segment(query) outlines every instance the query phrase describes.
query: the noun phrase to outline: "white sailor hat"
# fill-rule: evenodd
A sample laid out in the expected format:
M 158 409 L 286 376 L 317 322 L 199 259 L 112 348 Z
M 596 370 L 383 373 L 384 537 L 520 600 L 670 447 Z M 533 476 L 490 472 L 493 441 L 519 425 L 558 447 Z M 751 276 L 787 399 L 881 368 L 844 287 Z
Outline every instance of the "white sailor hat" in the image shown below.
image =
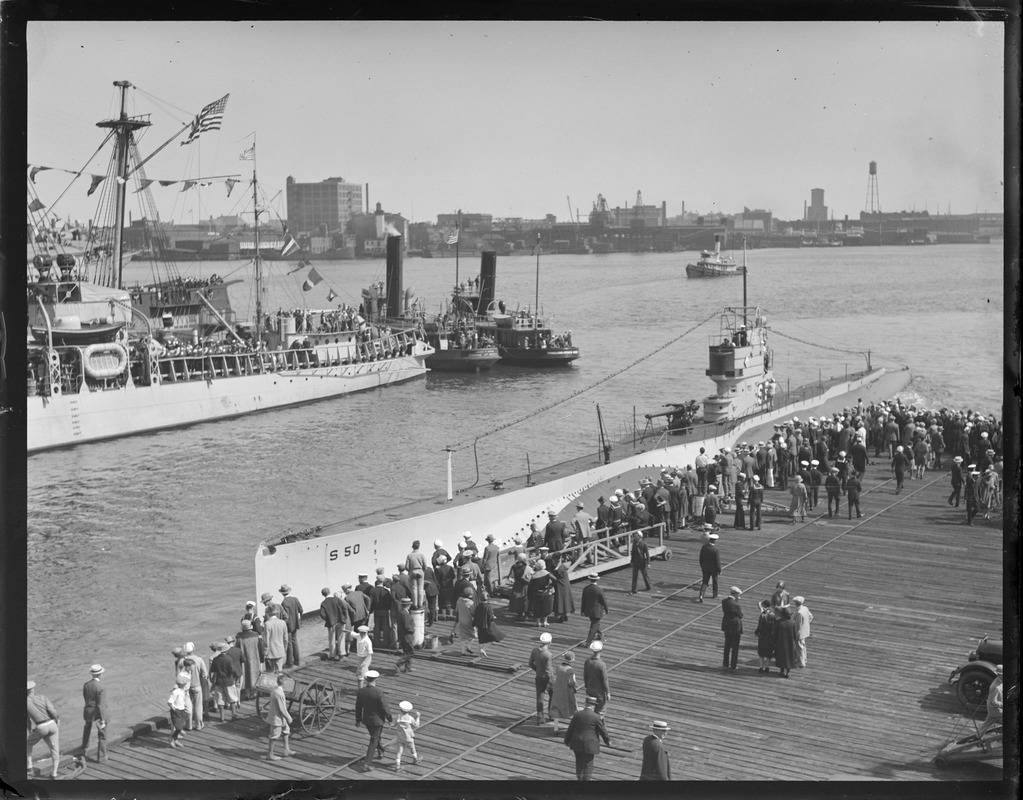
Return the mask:
M 812 459 L 814 460 L 811 460 L 810 464 L 814 466 L 818 466 L 820 462 L 816 459 Z
M 539 636 L 539 641 L 542 643 L 550 643 L 552 640 L 552 634 L 545 632 Z
M 375 670 L 368 670 L 365 674 L 365 678 L 369 680 L 375 679 L 381 676 L 379 672 Z
M 599 640 L 594 640 L 589 646 L 591 650 L 595 652 L 600 652 L 603 648 L 603 643 Z
M 403 711 L 408 712 L 413 710 L 413 704 L 406 700 L 404 700 L 399 703 L 399 708 Z

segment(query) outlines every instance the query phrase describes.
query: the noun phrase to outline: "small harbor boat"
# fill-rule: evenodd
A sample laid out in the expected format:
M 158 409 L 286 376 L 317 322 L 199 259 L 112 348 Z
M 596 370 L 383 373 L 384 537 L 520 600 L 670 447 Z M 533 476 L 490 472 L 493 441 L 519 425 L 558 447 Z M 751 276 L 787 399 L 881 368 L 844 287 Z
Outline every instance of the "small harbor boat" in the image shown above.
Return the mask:
M 480 333 L 496 341 L 502 364 L 531 367 L 563 366 L 569 364 L 580 357 L 580 350 L 572 341 L 571 331 L 556 332 L 539 311 L 539 236 L 536 251 L 537 261 L 535 308 L 511 312 L 503 301 L 495 301 L 496 252 L 484 250 L 481 263 L 480 294 L 475 299 L 477 328 Z
M 719 234 L 715 234 L 715 243 L 713 251 L 703 250 L 700 258 L 695 264 L 689 263 L 686 267 L 686 274 L 688 278 L 707 278 L 733 276 L 746 274 L 745 257 L 742 265 L 737 264 L 732 258 L 721 254 L 721 238 Z
M 461 216 L 459 211 L 457 229 L 446 239 L 449 244 L 453 241 L 456 247 L 455 272 L 455 288 L 444 312 L 423 322 L 427 340 L 434 351 L 426 360 L 427 367 L 432 370 L 455 372 L 477 372 L 490 369 L 501 357 L 495 340 L 477 328 L 475 311 L 479 301 L 479 280 L 459 284 L 459 244 L 461 224 Z
M 114 181 L 115 233 L 109 260 L 85 259 L 85 270 L 106 280 L 88 282 L 82 275 L 29 272 L 28 294 L 32 338 L 27 345 L 27 445 L 28 453 L 209 421 L 330 398 L 421 377 L 432 349 L 417 331 L 378 326 L 354 316 L 344 324 L 311 329 L 289 315 L 265 316 L 262 305 L 262 260 L 259 250 L 259 209 L 254 142 L 248 152 L 253 165 L 252 184 L 255 224 L 255 321 L 250 330 L 236 324 L 227 302 L 226 281 L 175 279 L 132 290 L 121 285 L 126 186 L 131 180 L 140 185 L 136 194 L 149 192 L 133 133 L 149 121 L 126 116 L 128 81 L 119 81 L 121 116 L 99 124 L 112 129 L 115 146 L 123 156 Z

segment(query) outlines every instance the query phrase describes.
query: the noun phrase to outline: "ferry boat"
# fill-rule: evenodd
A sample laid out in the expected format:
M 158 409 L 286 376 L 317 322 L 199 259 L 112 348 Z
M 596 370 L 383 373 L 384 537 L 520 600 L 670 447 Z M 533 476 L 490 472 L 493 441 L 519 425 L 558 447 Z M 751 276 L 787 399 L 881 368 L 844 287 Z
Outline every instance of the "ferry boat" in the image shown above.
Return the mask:
M 702 278 L 732 276 L 745 274 L 746 266 L 737 264 L 731 257 L 723 256 L 720 251 L 721 245 L 721 239 L 720 234 L 715 234 L 715 243 L 713 251 L 705 250 L 701 252 L 701 257 L 695 264 L 689 263 L 686 267 L 686 274 L 688 278 Z
M 538 483 L 529 476 L 508 479 L 454 493 L 449 494 L 331 524 L 264 539 L 257 548 L 254 561 L 256 595 L 286 583 L 296 588 L 298 599 L 308 607 L 315 607 L 317 587 L 339 585 L 360 573 L 372 574 L 378 564 L 400 563 L 414 541 L 449 537 L 452 531 L 470 530 L 478 542 L 493 533 L 505 566 L 517 536 L 524 542 L 533 523 L 542 528 L 551 512 L 568 522 L 579 499 L 594 503 L 596 496 L 657 469 L 679 468 L 692 463 L 702 447 L 712 454 L 750 431 L 831 401 L 864 402 L 887 399 L 902 390 L 910 380 L 908 369 L 891 372 L 878 368 L 837 380 L 817 395 L 776 407 L 767 317 L 759 307 L 744 305 L 722 310 L 719 331 L 708 344 L 709 364 L 707 373 L 718 389 L 703 401 L 703 423 L 690 423 L 688 416 L 682 429 L 673 423 L 653 431 L 653 446 L 612 462 L 607 448 L 603 458 L 593 456 L 538 471 L 545 479 Z M 584 576 L 589 567 L 570 573 L 573 579 Z M 646 417 L 677 416 L 675 412 L 663 412 Z
M 188 282 L 150 287 L 158 303 L 159 318 L 140 307 L 132 290 L 46 274 L 31 275 L 28 290 L 32 336 L 27 346 L 27 450 L 31 452 L 187 425 L 339 396 L 423 376 L 428 371 L 424 361 L 433 351 L 417 330 L 387 330 L 356 316 L 347 330 L 299 330 L 292 316 L 279 317 L 276 323 L 263 315 L 261 257 L 255 257 L 256 304 L 254 333 L 245 338 L 209 298 L 225 285 L 220 282 Z M 137 153 L 133 133 L 143 123 L 125 113 L 126 81 L 120 81 L 121 117 L 99 124 L 113 129 L 120 153 Z M 220 339 L 208 337 L 197 316 L 185 341 L 175 335 L 181 317 L 189 315 L 200 306 L 219 322 Z M 132 175 L 125 157 L 116 182 L 117 225 L 123 230 L 125 186 Z M 122 258 L 122 236 L 115 236 L 112 265 L 118 275 Z M 253 143 L 253 195 L 257 243 L 259 214 Z

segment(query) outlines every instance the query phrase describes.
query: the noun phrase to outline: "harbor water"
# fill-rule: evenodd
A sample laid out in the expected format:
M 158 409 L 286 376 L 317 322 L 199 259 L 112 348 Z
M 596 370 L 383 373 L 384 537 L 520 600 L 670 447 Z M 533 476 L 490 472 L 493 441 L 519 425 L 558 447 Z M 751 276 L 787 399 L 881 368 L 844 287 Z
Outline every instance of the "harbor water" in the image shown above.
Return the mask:
M 706 375 L 707 345 L 718 338 L 717 310 L 742 303 L 742 279 L 686 280 L 684 266 L 696 253 L 542 256 L 539 268 L 539 304 L 557 332 L 570 330 L 582 356 L 571 367 L 548 370 L 502 367 L 477 375 L 433 373 L 409 383 L 294 408 L 35 455 L 28 459 L 28 672 L 66 720 L 77 720 L 90 663 L 102 662 L 114 733 L 167 709 L 173 647 L 192 640 L 206 657 L 208 644 L 236 631 L 245 602 L 274 587 L 255 587 L 253 563 L 257 545 L 266 538 L 445 492 L 449 446 L 456 488 L 519 475 L 599 449 L 598 405 L 608 434 L 615 439 L 643 434 L 645 415 L 713 392 Z M 914 377 L 901 400 L 930 407 L 954 406 L 1002 416 L 1003 263 L 1001 241 L 987 245 L 756 250 L 747 252 L 749 304 L 761 306 L 771 328 L 775 375 L 781 389 L 862 370 L 868 348 L 873 366 L 909 366 Z M 355 306 L 362 288 L 385 278 L 383 261 L 315 262 L 323 282 L 306 294 L 300 290 L 307 268 L 270 277 L 270 306 L 325 308 L 328 288 Z M 434 313 L 454 284 L 455 259 L 411 259 L 404 263 L 404 285 Z M 497 295 L 511 310 L 532 306 L 536 292 L 537 260 L 522 256 L 497 258 Z M 253 303 L 245 262 L 224 262 L 181 271 L 187 277 L 243 278 L 230 289 L 241 320 Z M 460 280 L 478 275 L 479 255 L 460 256 Z M 424 542 L 440 538 L 451 544 L 461 531 L 423 531 Z M 126 279 L 146 281 L 150 267 L 133 262 Z M 65 748 L 78 744 L 73 724 Z M 311 621 L 319 648 L 321 624 Z

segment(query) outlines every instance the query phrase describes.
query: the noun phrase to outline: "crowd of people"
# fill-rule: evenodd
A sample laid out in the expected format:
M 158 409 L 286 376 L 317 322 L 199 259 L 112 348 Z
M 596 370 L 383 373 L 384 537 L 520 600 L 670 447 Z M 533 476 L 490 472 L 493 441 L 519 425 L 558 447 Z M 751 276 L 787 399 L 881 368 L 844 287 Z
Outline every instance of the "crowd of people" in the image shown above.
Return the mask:
M 486 648 L 506 638 L 491 598 L 503 584 L 510 591 L 506 620 L 534 625 L 541 630 L 529 660 L 536 688 L 536 723 L 568 723 L 565 743 L 576 753 L 577 778 L 588 781 L 601 741 L 610 744 L 604 722 L 611 690 L 601 653 L 605 644 L 600 622 L 611 612 L 597 571 L 588 573 L 578 611 L 591 622 L 584 642 L 591 654 L 583 665 L 584 707 L 577 706 L 574 652 L 566 652 L 557 666 L 550 651 L 551 623 L 565 622 L 577 611 L 569 575 L 569 548 L 607 537 L 631 560 L 633 595 L 641 578 L 649 591 L 649 550 L 641 529 L 661 522 L 669 532 L 700 524 L 704 542 L 698 555 L 702 576 L 697 602 L 717 598 L 721 567 L 713 525 L 727 502 L 735 506 L 735 527 L 741 528 L 760 529 L 763 491 L 802 487 L 790 508 L 793 522 L 820 502 L 823 485 L 830 516 L 838 513 L 841 496 L 859 517 L 859 480 L 871 459 L 889 458 L 901 492 L 903 478 L 923 477 L 927 470 L 949 467 L 953 483 L 948 505 L 966 504 L 969 522 L 979 513 L 988 514 L 1001 500 L 1001 426 L 994 418 L 946 409 L 932 412 L 895 403 L 846 409 L 830 418 L 793 419 L 777 424 L 770 441 L 724 447 L 714 456 L 701 449 L 692 466 L 661 470 L 658 479 L 642 478 L 635 489 L 614 489 L 590 516 L 581 500 L 569 522 L 550 509 L 546 526 L 532 525 L 529 538 L 515 537 L 510 550 L 502 551 L 490 534 L 481 548 L 468 530 L 450 551 L 440 539 L 427 554 L 418 540 L 389 576 L 383 565 L 336 590 L 324 586 L 318 615 L 326 631 L 326 658 L 355 665 L 356 718 L 371 734 L 364 769 L 384 752 L 380 739 L 385 724 L 398 725 L 398 769 L 405 749 L 418 764 L 415 737 L 420 715 L 404 700 L 395 724 L 373 665 L 381 652 L 398 653 L 394 674 L 412 672 L 418 613 L 424 628 L 450 622 L 450 641 L 464 654 L 489 658 Z M 302 665 L 298 636 L 306 611 L 287 585 L 280 586 L 280 602 L 271 591 L 246 604 L 237 633 L 211 644 L 208 664 L 191 641 L 173 649 L 173 684 L 167 704 L 171 727 L 170 747 L 183 747 L 188 731 L 201 730 L 211 715 L 234 719 L 243 704 L 264 695 L 268 706 L 268 760 L 290 756 L 290 716 L 282 670 Z M 773 661 L 783 679 L 806 665 L 812 615 L 803 596 L 791 596 L 781 580 L 772 596 L 759 602 L 755 632 L 760 674 L 770 673 Z M 96 731 L 99 760 L 105 759 L 107 716 L 101 665 L 95 664 L 82 692 L 86 702 L 82 751 Z M 722 602 L 723 670 L 735 672 L 743 627 L 742 590 L 733 585 Z M 57 712 L 29 681 L 29 728 L 51 748 L 55 773 L 59 757 Z M 671 777 L 663 741 L 668 724 L 656 720 L 644 745 L 643 780 Z

